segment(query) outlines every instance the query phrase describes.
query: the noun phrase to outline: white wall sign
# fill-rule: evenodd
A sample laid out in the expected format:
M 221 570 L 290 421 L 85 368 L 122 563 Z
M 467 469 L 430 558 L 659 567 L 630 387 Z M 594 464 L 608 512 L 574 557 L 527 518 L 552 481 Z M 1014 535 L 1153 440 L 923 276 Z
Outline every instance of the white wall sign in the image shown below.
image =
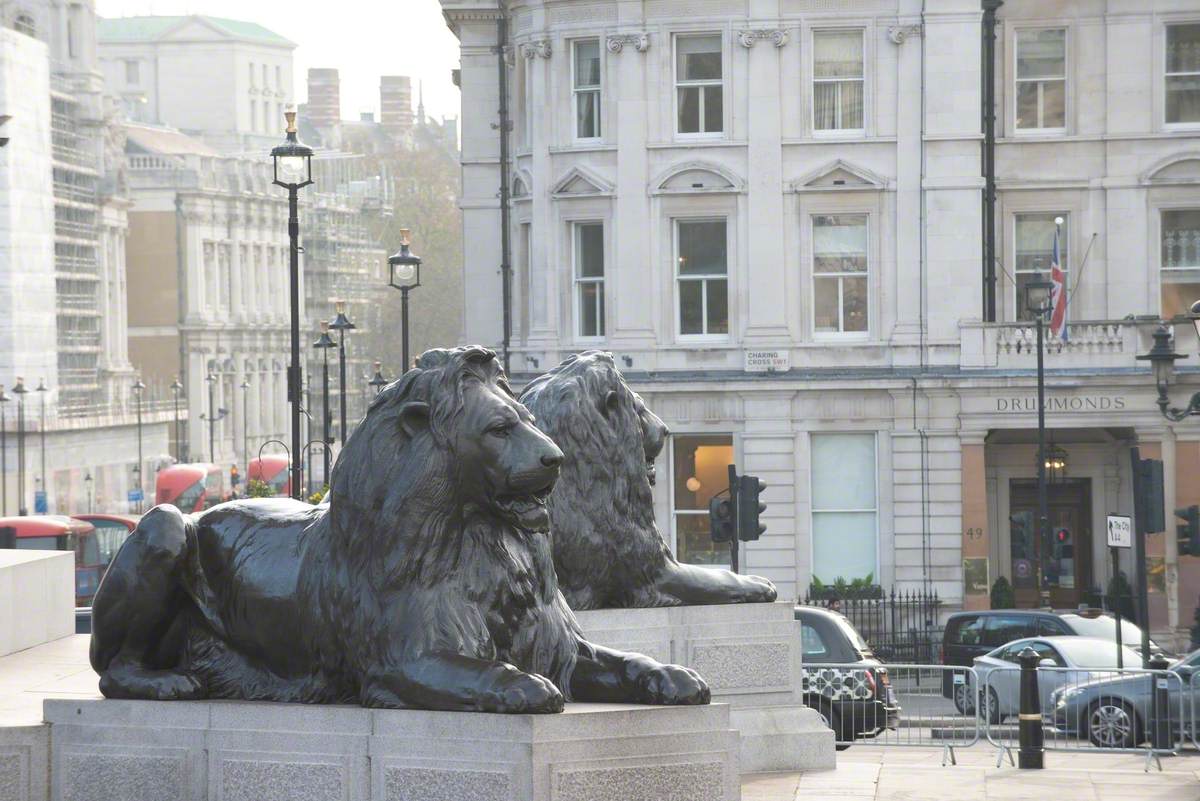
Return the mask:
M 786 371 L 790 369 L 790 352 L 786 350 L 745 350 L 744 355 L 744 371 L 749 372 L 765 372 Z
M 1107 515 L 1107 547 L 1126 548 L 1132 547 L 1132 531 L 1131 518 L 1127 516 L 1115 515 Z

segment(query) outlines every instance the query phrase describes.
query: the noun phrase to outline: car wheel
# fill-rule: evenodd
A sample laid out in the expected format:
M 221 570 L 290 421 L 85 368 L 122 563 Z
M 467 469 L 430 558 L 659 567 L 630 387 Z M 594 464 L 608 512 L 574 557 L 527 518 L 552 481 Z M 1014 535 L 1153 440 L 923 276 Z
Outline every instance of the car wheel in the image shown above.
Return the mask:
M 1133 748 L 1139 741 L 1137 717 L 1131 705 L 1121 699 L 1109 698 L 1101 698 L 1090 705 L 1087 720 L 1087 735 L 1090 742 L 1098 748 Z
M 827 704 L 822 704 L 815 708 L 825 726 L 833 730 L 835 734 L 836 750 L 843 751 L 850 747 L 848 743 L 836 742 L 852 739 L 852 736 L 844 736 L 851 733 L 843 731 L 840 713 Z
M 979 700 L 986 722 L 993 725 L 998 724 L 1003 720 L 997 694 L 994 688 L 989 687 L 987 690 L 987 695 L 985 699 L 981 690 Z
M 953 701 L 956 708 L 959 713 L 965 715 L 974 715 L 975 709 L 974 694 L 971 687 L 964 681 L 964 683 L 954 685 L 953 694 Z

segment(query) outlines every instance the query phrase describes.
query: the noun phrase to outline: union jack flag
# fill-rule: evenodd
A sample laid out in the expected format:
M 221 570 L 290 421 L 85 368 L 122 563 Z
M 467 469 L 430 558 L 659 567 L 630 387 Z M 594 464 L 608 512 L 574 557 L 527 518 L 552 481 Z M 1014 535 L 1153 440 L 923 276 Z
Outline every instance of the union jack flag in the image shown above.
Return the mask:
M 1049 329 L 1052 337 L 1058 337 L 1064 342 L 1068 342 L 1068 329 L 1066 325 L 1068 306 L 1068 298 L 1067 275 L 1061 264 L 1059 238 L 1060 227 L 1056 224 L 1050 275 L 1053 286 L 1051 299 L 1052 307 Z

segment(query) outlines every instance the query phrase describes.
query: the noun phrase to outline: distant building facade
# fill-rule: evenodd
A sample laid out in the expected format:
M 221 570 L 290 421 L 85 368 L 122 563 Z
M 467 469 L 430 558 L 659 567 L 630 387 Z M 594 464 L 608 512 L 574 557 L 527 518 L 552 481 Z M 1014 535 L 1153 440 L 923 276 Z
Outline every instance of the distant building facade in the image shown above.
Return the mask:
M 768 534 L 744 547 L 743 568 L 775 579 L 784 598 L 803 595 L 813 580 L 867 579 L 889 587 L 935 589 L 951 608 L 985 608 L 996 577 L 1012 580 L 1021 606 L 1037 603 L 1039 578 L 1057 607 L 1094 602 L 1114 572 L 1104 538 L 1105 515 L 1132 511 L 1129 446 L 1165 462 L 1167 510 L 1200 502 L 1200 426 L 1164 422 L 1155 404 L 1156 389 L 1136 356 L 1149 350 L 1150 319 L 1172 316 L 1200 295 L 1200 11 L 1166 0 L 1046 3 L 1010 0 L 999 8 L 995 61 L 982 64 L 982 11 L 976 0 L 828 4 L 798 0 L 758 5 L 749 17 L 744 3 L 507 2 L 513 159 L 508 175 L 498 173 L 496 24 L 502 12 L 495 0 L 441 0 L 446 18 L 462 43 L 462 151 L 467 341 L 501 344 L 499 184 L 512 191 L 513 367 L 518 381 L 585 347 L 612 350 L 629 378 L 674 432 L 664 456 L 672 479 L 655 488 L 659 520 L 681 560 L 718 565 L 728 557 L 708 539 L 706 508 L 730 461 L 767 481 Z M 1049 439 L 1065 457 L 1051 489 L 1052 543 L 1035 537 L 1035 363 L 1023 286 L 1052 256 L 1058 217 L 1059 257 L 1069 276 L 1068 338 L 1047 346 Z M 1169 638 L 1187 625 L 1200 592 L 1200 558 L 1178 555 L 1171 525 L 1149 539 L 1153 625 Z M 995 316 L 986 313 L 983 252 L 982 76 L 987 68 L 997 98 Z M 1196 335 L 1177 325 L 1178 349 L 1196 353 Z M 1179 396 L 1195 391 L 1196 375 L 1184 373 Z
M 412 131 L 414 119 L 412 99 L 412 82 L 409 76 L 386 75 L 380 77 L 380 122 L 391 137 L 397 141 L 403 141 Z
M 329 68 L 309 68 L 307 75 L 307 115 L 311 124 L 319 128 L 331 128 L 337 125 L 341 120 L 340 79 L 338 70 Z

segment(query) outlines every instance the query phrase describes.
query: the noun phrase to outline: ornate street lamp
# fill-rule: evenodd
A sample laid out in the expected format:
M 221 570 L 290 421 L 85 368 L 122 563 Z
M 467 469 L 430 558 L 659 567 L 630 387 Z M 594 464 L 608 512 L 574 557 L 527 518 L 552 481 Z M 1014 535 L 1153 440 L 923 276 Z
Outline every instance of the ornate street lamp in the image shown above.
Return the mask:
M 302 381 L 301 376 L 299 319 L 300 314 L 299 279 L 299 243 L 298 190 L 313 183 L 311 173 L 312 149 L 299 142 L 295 123 L 296 112 L 290 108 L 285 114 L 287 125 L 285 142 L 271 151 L 274 167 L 274 184 L 288 190 L 289 210 L 288 229 L 290 244 L 289 277 L 290 299 L 291 361 L 288 372 L 288 398 L 291 405 L 291 453 L 299 454 L 301 450 L 300 415 Z M 291 488 L 293 498 L 299 500 L 301 495 L 302 466 L 298 457 L 292 464 Z
M 379 394 L 384 386 L 388 383 L 381 371 L 382 366 L 380 361 L 374 361 L 374 374 L 367 383 L 374 388 L 375 395 Z
M 185 454 L 184 447 L 181 435 L 180 398 L 183 387 L 177 376 L 170 386 L 173 394 L 174 416 L 174 430 L 176 447 L 176 451 L 175 455 L 178 462 L 185 462 Z
M 138 511 L 142 512 L 144 497 L 143 468 L 143 440 L 142 417 L 142 396 L 146 387 L 139 375 L 132 387 L 135 398 L 138 451 L 138 458 L 134 469 L 138 492 Z
M 409 229 L 401 229 L 400 250 L 388 258 L 389 270 L 389 286 L 401 291 L 402 299 L 402 374 L 412 367 L 409 358 L 409 292 L 420 286 L 420 277 L 421 259 L 410 251 Z
M 208 383 L 209 409 L 208 415 L 201 413 L 200 418 L 209 424 L 210 463 L 216 464 L 215 453 L 215 425 L 227 415 L 228 410 L 224 407 L 217 409 L 215 405 L 215 385 L 218 379 L 213 373 L 209 373 L 204 380 Z
M 84 480 L 88 502 L 88 511 L 90 514 L 93 510 L 93 504 L 94 496 L 93 492 L 94 486 L 93 484 L 94 480 L 89 470 L 85 475 Z
M 0 507 L 3 515 L 7 517 L 7 497 L 8 493 L 7 468 L 7 430 L 5 410 L 5 405 L 12 400 L 12 396 L 8 395 L 4 388 L 4 385 L 0 384 Z
M 25 396 L 30 391 L 25 385 L 22 377 L 18 376 L 13 391 L 17 398 L 17 417 L 18 427 L 17 452 L 18 514 L 24 516 L 28 514 L 25 495 L 26 486 L 25 473 L 25 445 L 24 402 Z
M 348 436 L 347 419 L 347 390 L 346 367 L 345 335 L 348 330 L 352 330 L 357 327 L 345 314 L 345 301 L 339 301 L 335 304 L 336 314 L 335 319 L 329 323 L 329 328 L 338 332 L 340 413 L 340 436 L 343 446 Z
M 1038 505 L 1037 547 L 1038 559 L 1038 585 L 1043 607 L 1050 604 L 1049 589 L 1046 583 L 1046 571 L 1044 567 L 1045 553 L 1048 546 L 1048 498 L 1046 464 L 1045 425 L 1044 334 L 1044 326 L 1051 312 L 1053 283 L 1039 270 L 1025 286 L 1027 310 L 1033 315 L 1036 324 L 1037 406 L 1037 471 Z
M 1173 346 L 1173 338 L 1171 330 L 1165 325 L 1160 325 L 1153 334 L 1154 343 L 1149 353 L 1136 356 L 1136 360 L 1149 361 L 1152 367 L 1158 394 L 1157 403 L 1164 418 L 1174 422 L 1181 421 L 1190 415 L 1200 414 L 1200 392 L 1193 394 L 1186 407 L 1182 409 L 1170 406 L 1168 390 L 1174 373 L 1174 361 L 1188 357 L 1176 352 Z M 1200 305 L 1200 300 L 1191 307 L 1194 315 Z M 1192 319 L 1200 331 L 1200 323 L 1196 317 Z
M 37 490 L 43 493 L 42 497 L 47 498 L 46 469 L 46 395 L 49 390 L 45 383 L 44 378 L 39 378 L 39 383 L 35 390 L 39 395 L 40 406 L 39 421 L 40 463 L 40 474 L 35 491 L 35 513 L 45 513 L 49 509 L 39 510 L 37 503 Z
M 329 335 L 330 323 L 324 320 L 320 322 L 321 334 L 318 340 L 312 346 L 321 350 L 323 357 L 323 417 L 324 467 L 323 480 L 325 484 L 329 485 L 330 461 L 330 454 L 329 445 L 333 439 L 331 429 L 329 393 L 329 364 L 328 359 L 329 349 L 337 346 Z
M 248 416 L 249 400 L 250 374 L 246 373 L 242 381 L 239 386 L 243 392 L 243 414 L 242 418 L 243 438 L 243 449 L 242 453 L 246 466 L 247 472 L 245 482 L 248 488 L 249 478 L 249 465 L 250 461 L 248 447 Z

